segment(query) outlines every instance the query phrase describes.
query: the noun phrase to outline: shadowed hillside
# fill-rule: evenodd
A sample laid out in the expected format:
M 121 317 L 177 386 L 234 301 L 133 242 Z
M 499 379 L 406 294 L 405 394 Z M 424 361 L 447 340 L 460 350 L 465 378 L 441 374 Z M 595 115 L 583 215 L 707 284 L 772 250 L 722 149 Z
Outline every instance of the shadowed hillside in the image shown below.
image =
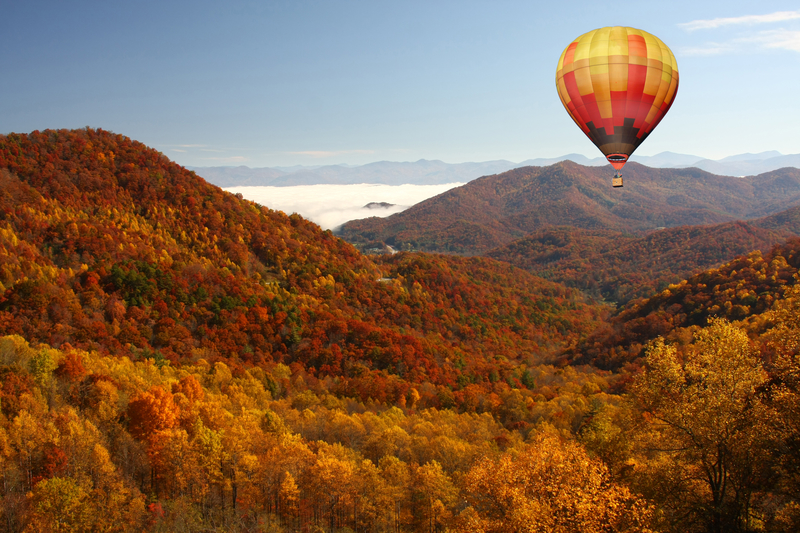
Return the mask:
M 764 254 L 758 251 L 739 257 L 716 268 L 700 272 L 679 283 L 670 285 L 654 296 L 632 302 L 613 317 L 608 324 L 598 329 L 573 350 L 568 350 L 567 359 L 573 362 L 590 363 L 600 367 L 617 369 L 640 358 L 647 343 L 662 335 L 672 342 L 680 342 L 692 336 L 692 328 L 705 327 L 710 317 L 721 317 L 730 320 L 741 320 L 770 310 L 775 302 L 782 299 L 787 290 L 795 284 L 800 266 L 800 239 L 792 239 L 784 244 L 776 246 Z
M 623 305 L 633 299 L 647 297 L 673 283 L 677 283 L 689 276 L 755 250 L 766 251 L 795 233 L 788 230 L 789 225 L 780 222 L 788 216 L 783 212 L 773 217 L 752 221 L 748 223 L 739 221 L 707 226 L 682 226 L 654 231 L 642 237 L 609 230 L 591 230 L 562 227 L 542 230 L 497 249 L 487 252 L 487 256 L 507 262 L 553 281 L 558 281 L 585 291 L 595 296 Z M 765 229 L 764 225 L 769 225 L 774 229 Z

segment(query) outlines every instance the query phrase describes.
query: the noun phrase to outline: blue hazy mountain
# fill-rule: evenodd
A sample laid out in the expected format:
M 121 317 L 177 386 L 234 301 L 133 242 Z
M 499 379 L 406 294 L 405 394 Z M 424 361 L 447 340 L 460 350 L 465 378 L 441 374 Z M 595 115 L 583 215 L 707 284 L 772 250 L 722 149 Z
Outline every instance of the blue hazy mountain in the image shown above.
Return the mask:
M 559 157 L 530 159 L 519 163 L 503 160 L 449 164 L 439 160 L 421 160 L 414 162 L 399 162 L 383 161 L 360 165 L 335 165 L 250 168 L 245 166 L 227 167 L 187 167 L 211 183 L 222 187 L 245 186 L 290 186 L 320 184 L 349 184 L 372 183 L 387 185 L 465 183 L 483 176 L 496 174 L 524 166 L 548 166 L 567 159 L 585 166 L 600 166 L 608 164 L 603 157 L 589 158 L 580 154 L 568 154 Z M 784 155 L 775 150 L 754 154 L 746 153 L 713 160 L 694 155 L 664 152 L 651 156 L 632 155 L 631 161 L 655 168 L 683 168 L 696 167 L 714 174 L 729 176 L 751 176 L 787 167 L 800 168 L 800 154 Z

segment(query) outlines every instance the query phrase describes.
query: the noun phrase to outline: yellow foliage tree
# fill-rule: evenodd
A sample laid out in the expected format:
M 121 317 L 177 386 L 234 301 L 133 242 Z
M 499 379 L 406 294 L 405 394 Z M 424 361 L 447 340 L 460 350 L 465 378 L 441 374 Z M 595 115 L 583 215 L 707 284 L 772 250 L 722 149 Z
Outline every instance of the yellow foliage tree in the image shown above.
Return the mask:
M 418 520 L 421 527 L 427 526 L 429 532 L 438 531 L 446 525 L 450 516 L 449 508 L 456 500 L 458 493 L 450 478 L 444 471 L 439 463 L 434 460 L 419 467 L 413 475 L 413 492 L 415 497 L 421 504 L 418 509 Z
M 566 441 L 550 433 L 541 433 L 518 455 L 506 453 L 499 460 L 483 459 L 466 474 L 464 481 L 469 507 L 459 516 L 458 531 L 465 533 L 565 533 L 648 532 L 651 515 L 650 507 L 626 488 L 613 483 L 604 464 L 598 460 L 590 458 L 578 443 Z
M 767 381 L 767 375 L 745 331 L 722 319 L 711 319 L 709 326 L 696 332 L 693 344 L 679 348 L 657 339 L 647 350 L 645 371 L 639 376 L 632 388 L 632 396 L 645 421 L 636 443 L 646 465 L 640 468 L 640 488 L 662 503 L 669 525 L 677 531 L 704 531 L 717 532 L 747 530 L 757 518 L 750 515 L 758 470 L 764 468 L 768 461 L 769 440 L 775 437 L 769 430 L 772 411 L 763 403 L 759 390 Z
M 87 531 L 92 521 L 92 505 L 85 490 L 72 479 L 55 477 L 39 482 L 29 496 L 31 510 L 28 523 L 25 531 L 33 533 L 75 533 Z
M 778 301 L 770 312 L 763 315 L 763 320 L 775 326 L 764 335 L 766 347 L 774 354 L 774 364 L 772 365 L 773 385 L 771 392 L 771 404 L 775 411 L 774 429 L 780 438 L 780 446 L 776 448 L 774 453 L 777 482 L 776 493 L 783 497 L 773 497 L 774 506 L 778 508 L 774 516 L 775 528 L 790 531 L 800 530 L 800 284 L 795 284 L 792 288 L 788 289 L 783 299 Z

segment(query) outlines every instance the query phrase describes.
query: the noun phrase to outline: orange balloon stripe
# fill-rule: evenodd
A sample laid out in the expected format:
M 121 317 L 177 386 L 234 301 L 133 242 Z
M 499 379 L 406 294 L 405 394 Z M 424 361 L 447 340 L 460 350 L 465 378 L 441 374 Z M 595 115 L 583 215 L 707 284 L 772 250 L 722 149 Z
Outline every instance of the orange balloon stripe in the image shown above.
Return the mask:
M 638 35 L 634 35 L 628 34 L 628 44 L 629 56 L 638 56 L 646 58 L 648 57 L 646 42 L 643 36 Z

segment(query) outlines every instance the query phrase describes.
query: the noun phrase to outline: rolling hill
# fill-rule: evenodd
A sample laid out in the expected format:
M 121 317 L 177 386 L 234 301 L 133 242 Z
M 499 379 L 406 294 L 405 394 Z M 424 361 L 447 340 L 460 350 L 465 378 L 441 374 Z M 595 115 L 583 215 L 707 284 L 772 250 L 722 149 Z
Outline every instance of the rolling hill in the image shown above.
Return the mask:
M 83 129 L 0 136 L 0 335 L 19 334 L 30 342 L 92 350 L 138 360 L 155 359 L 161 364 L 221 360 L 235 368 L 283 363 L 294 364 L 318 377 L 332 376 L 348 393 L 387 397 L 414 383 L 430 383 L 433 391 L 426 401 L 438 402 L 437 387 L 492 386 L 491 379 L 517 380 L 520 361 L 545 361 L 575 341 L 596 323 L 603 309 L 585 300 L 580 293 L 489 258 L 399 256 L 377 264 L 355 248 L 297 215 L 288 216 L 226 193 L 142 144 L 102 130 Z M 387 386 L 359 385 L 377 380 Z
M 607 230 L 587 230 L 563 227 L 542 230 L 485 253 L 489 257 L 502 260 L 546 278 L 578 288 L 595 296 L 624 305 L 631 300 L 650 296 L 668 285 L 756 250 L 766 253 L 775 245 L 800 234 L 800 207 L 794 207 L 763 218 L 709 225 L 685 226 L 656 230 L 641 236 Z
M 686 342 L 695 330 L 706 325 L 709 317 L 722 317 L 732 321 L 752 318 L 771 309 L 775 302 L 782 300 L 787 290 L 796 284 L 800 263 L 800 239 L 794 238 L 773 247 L 765 253 L 757 251 L 738 257 L 715 268 L 702 271 L 676 284 L 672 284 L 653 296 L 632 302 L 620 310 L 604 325 L 575 347 L 567 350 L 564 360 L 574 363 L 587 363 L 610 369 L 619 369 L 641 357 L 645 346 L 657 337 L 663 336 L 670 342 Z
M 548 279 L 581 289 L 596 297 L 624 305 L 634 299 L 647 297 L 694 274 L 756 250 L 767 251 L 793 234 L 784 224 L 770 230 L 760 226 L 765 219 L 748 222 L 739 221 L 705 226 L 684 226 L 653 231 L 641 237 L 610 230 L 591 230 L 563 227 L 541 230 L 502 247 L 487 252 L 487 256 L 504 261 Z
M 713 224 L 771 215 L 800 203 L 800 170 L 788 168 L 749 178 L 734 178 L 714 175 L 695 169 L 654 169 L 635 164 L 626 165 L 627 186 L 621 189 L 612 189 L 607 168 L 584 167 L 568 161 L 546 167 L 527 167 L 481 178 L 418 204 L 407 210 L 384 219 L 375 217 L 349 222 L 342 226 L 340 236 L 359 246 L 382 242 L 397 248 L 464 254 L 481 254 L 539 230 L 554 226 L 569 226 L 590 230 L 612 230 L 637 235 L 652 230 L 686 225 Z
M 351 531 L 507 531 L 540 521 L 542 530 L 707 531 L 720 522 L 699 461 L 708 457 L 716 470 L 721 456 L 734 493 L 724 501 L 726 531 L 753 514 L 768 531 L 797 531 L 798 387 L 796 357 L 773 364 L 772 355 L 796 355 L 798 334 L 796 281 L 800 262 L 800 239 L 742 257 L 668 286 L 651 298 L 632 301 L 615 315 L 580 292 L 492 258 L 408 252 L 370 257 L 297 215 L 289 216 L 222 191 L 140 143 L 100 129 L 0 135 L 0 452 L 3 481 L 0 521 L 8 531 Z M 797 226 L 799 207 L 755 221 L 644 231 L 641 237 L 619 229 L 547 227 L 499 253 L 518 253 L 532 270 L 556 263 L 566 282 L 587 278 L 586 258 L 606 277 L 626 278 L 634 295 L 640 282 L 620 266 L 628 255 L 650 276 L 663 264 L 674 270 L 763 243 Z M 791 176 L 777 176 L 749 189 L 777 206 L 780 185 L 792 195 Z M 675 409 L 688 438 L 665 433 Z M 697 218 L 717 216 L 702 202 L 694 189 Z M 660 335 L 667 340 L 650 345 L 648 360 L 642 365 L 643 346 Z M 573 183 L 563 196 L 574 202 L 581 188 Z M 608 208 L 598 222 L 612 222 L 621 215 Z M 746 331 L 739 325 L 710 317 L 751 321 Z M 780 335 L 762 334 L 781 320 Z M 755 492 L 740 503 L 739 486 Z

